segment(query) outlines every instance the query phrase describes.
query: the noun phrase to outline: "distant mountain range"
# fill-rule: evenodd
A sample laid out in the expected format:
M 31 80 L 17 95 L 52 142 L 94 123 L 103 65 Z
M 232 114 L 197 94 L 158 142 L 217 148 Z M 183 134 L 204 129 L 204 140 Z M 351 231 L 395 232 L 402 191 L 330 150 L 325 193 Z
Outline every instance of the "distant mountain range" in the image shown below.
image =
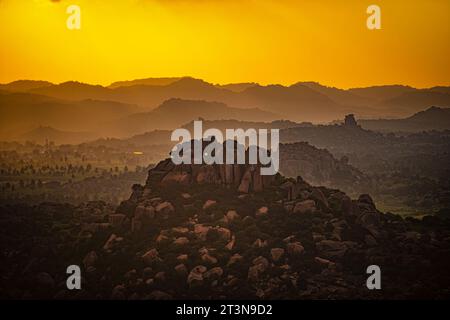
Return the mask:
M 274 85 L 262 86 L 256 83 L 243 83 L 223 85 L 215 85 L 201 80 L 188 77 L 180 78 L 152 78 L 129 81 L 116 82 L 107 87 L 76 82 L 67 82 L 59 84 L 53 84 L 43 81 L 29 81 L 25 80 L 13 82 L 9 84 L 0 85 L 0 90 L 34 93 L 60 99 L 71 100 L 83 100 L 87 99 L 113 101 L 128 104 L 134 104 L 147 109 L 154 109 L 166 100 L 173 98 L 221 102 L 226 104 L 230 107 L 245 108 L 259 108 L 298 121 L 326 122 L 338 118 L 342 118 L 344 114 L 352 112 L 361 117 L 404 117 L 434 105 L 444 107 L 450 106 L 450 87 L 436 87 L 425 89 L 418 89 L 407 86 L 395 85 L 377 86 L 344 90 L 339 88 L 327 87 L 315 82 L 299 82 L 290 86 Z
M 179 78 L 151 78 L 116 82 L 108 86 L 93 85 L 71 81 L 59 84 L 55 84 L 45 81 L 20 80 L 7 84 L 0 84 L 0 139 L 16 139 L 26 133 L 41 126 L 48 126 L 61 131 L 76 132 L 89 132 L 98 137 L 125 137 L 160 129 L 172 129 L 199 117 L 210 120 L 228 120 L 235 119 L 243 121 L 264 122 L 287 119 L 296 122 L 326 123 L 336 119 L 343 119 L 345 114 L 354 113 L 358 118 L 397 119 L 401 118 L 405 121 L 397 120 L 365 120 L 360 122 L 364 127 L 392 131 L 446 128 L 446 125 L 419 125 L 420 120 L 408 119 L 408 123 L 416 122 L 416 125 L 406 125 L 405 118 L 430 106 L 443 107 L 450 107 L 450 87 L 437 87 L 421 89 L 398 85 L 348 89 L 348 90 L 325 86 L 314 82 L 299 82 L 290 86 L 274 85 L 263 86 L 256 83 L 243 83 L 219 85 L 188 77 Z M 402 127 L 394 128 L 397 124 Z
M 396 132 L 413 132 L 433 130 L 446 130 L 450 129 L 450 108 L 441 108 L 433 106 L 423 111 L 418 112 L 411 116 L 403 119 L 395 119 L 361 120 L 359 122 L 363 128 L 377 131 Z

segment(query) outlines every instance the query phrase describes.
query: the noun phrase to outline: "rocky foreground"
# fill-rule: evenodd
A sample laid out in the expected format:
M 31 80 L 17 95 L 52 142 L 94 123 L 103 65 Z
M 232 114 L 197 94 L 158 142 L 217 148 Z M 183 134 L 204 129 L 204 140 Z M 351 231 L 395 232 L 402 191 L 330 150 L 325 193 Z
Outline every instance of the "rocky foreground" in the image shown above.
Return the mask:
M 151 169 L 145 186 L 135 185 L 131 197 L 115 209 L 101 202 L 91 202 L 80 206 L 46 203 L 33 207 L 2 206 L 0 220 L 3 232 L 1 236 L 0 293 L 3 298 L 112 299 L 360 299 L 450 298 L 450 220 L 428 215 L 420 220 L 379 212 L 369 195 L 362 195 L 355 201 L 339 190 L 312 186 L 300 178 L 288 179 L 279 175 L 269 178 L 260 176 L 258 167 L 242 165 L 192 165 L 174 166 L 169 159 Z M 82 289 L 70 291 L 66 288 L 66 267 L 75 263 L 82 268 Z M 366 268 L 373 263 L 381 267 L 382 290 L 368 290 L 366 286 Z

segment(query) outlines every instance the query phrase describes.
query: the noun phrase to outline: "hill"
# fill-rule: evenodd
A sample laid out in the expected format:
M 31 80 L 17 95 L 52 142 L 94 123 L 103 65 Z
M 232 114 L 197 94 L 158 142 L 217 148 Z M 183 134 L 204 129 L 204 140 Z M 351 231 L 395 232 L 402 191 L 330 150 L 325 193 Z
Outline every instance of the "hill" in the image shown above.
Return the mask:
M 359 122 L 361 126 L 367 129 L 379 131 L 400 132 L 416 132 L 432 130 L 450 130 L 450 108 L 442 108 L 433 106 L 423 111 L 418 112 L 408 118 L 400 119 L 389 119 L 367 120 L 360 120 Z

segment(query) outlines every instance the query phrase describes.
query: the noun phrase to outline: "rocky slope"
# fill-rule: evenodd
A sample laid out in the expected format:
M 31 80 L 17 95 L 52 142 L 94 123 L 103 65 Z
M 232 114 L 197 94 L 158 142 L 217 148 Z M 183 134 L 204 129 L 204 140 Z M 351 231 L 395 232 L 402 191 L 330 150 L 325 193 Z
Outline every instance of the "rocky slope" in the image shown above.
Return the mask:
M 4 297 L 26 298 L 151 299 L 221 299 L 232 298 L 266 299 L 357 298 L 370 299 L 393 298 L 449 298 L 450 273 L 450 221 L 444 217 L 428 217 L 418 220 L 380 212 L 369 195 L 361 195 L 355 201 L 339 190 L 312 186 L 300 178 L 290 180 L 278 174 L 256 191 L 254 182 L 262 178 L 253 170 L 248 188 L 241 189 L 250 168 L 244 166 L 239 168 L 222 165 L 175 166 L 166 160 L 151 169 L 145 185 L 135 185 L 130 198 L 113 211 L 103 203 L 90 203 L 77 207 L 49 204 L 27 209 L 1 208 L 0 224 L 9 225 L 2 237 L 1 292 Z M 82 291 L 68 291 L 65 287 L 65 269 L 70 263 L 82 266 Z M 366 286 L 366 268 L 374 263 L 382 269 L 382 290 L 368 290 Z M 25 236 L 31 231 L 23 228 L 31 220 L 34 238 Z

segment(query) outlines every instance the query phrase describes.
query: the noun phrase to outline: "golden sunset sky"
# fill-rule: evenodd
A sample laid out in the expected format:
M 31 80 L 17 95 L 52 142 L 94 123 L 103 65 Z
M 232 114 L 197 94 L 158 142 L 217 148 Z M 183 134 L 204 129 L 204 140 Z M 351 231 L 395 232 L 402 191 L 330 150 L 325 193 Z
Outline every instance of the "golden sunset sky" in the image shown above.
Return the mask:
M 344 1 L 322 0 L 149 0 L 0 0 L 0 82 L 4 83 L 20 79 L 39 79 L 57 82 L 72 80 L 105 85 L 114 81 L 150 77 L 191 76 L 215 83 L 224 83 L 253 81 L 263 84 L 278 83 L 287 85 L 300 81 L 317 81 L 323 84 L 343 88 L 383 84 L 404 84 L 420 87 L 439 85 L 450 85 L 450 0 L 350 0 Z M 371 3 L 381 6 L 382 30 L 369 30 L 366 26 L 366 9 Z M 66 9 L 71 3 L 81 7 L 81 30 L 69 30 L 66 26 L 67 14 Z

